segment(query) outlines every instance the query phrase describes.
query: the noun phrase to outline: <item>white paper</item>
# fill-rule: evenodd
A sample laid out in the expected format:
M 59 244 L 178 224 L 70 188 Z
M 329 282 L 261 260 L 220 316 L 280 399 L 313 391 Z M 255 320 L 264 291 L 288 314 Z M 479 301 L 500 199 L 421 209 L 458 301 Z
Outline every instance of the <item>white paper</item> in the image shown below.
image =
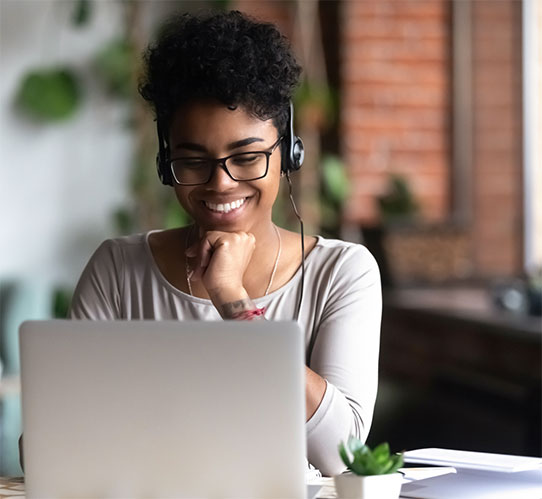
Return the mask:
M 470 470 L 463 470 L 450 474 L 403 484 L 400 497 L 422 499 L 483 499 L 542 499 L 542 470 L 535 470 L 513 473 L 494 472 Z
M 450 473 L 456 473 L 456 469 L 452 467 L 444 467 L 428 466 L 430 467 L 401 468 L 398 470 L 403 476 L 404 481 L 408 482 L 430 478 Z
M 460 469 L 467 469 L 506 472 L 515 472 L 539 469 L 542 469 L 542 458 L 477 452 L 435 448 L 425 448 L 405 452 L 404 459 L 406 463 L 428 464 L 442 466 L 450 466 Z

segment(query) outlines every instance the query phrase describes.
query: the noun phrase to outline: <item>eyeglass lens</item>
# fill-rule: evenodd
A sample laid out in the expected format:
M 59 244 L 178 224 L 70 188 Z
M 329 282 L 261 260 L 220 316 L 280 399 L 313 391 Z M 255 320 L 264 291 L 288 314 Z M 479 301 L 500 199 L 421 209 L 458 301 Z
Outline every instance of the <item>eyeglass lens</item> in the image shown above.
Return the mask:
M 268 166 L 268 155 L 263 152 L 256 152 L 252 153 L 241 153 L 230 157 L 222 162 L 233 179 L 241 181 L 254 180 L 262 177 L 266 175 Z M 195 158 L 185 157 L 172 160 L 171 165 L 173 173 L 177 182 L 181 184 L 202 184 L 209 181 L 217 162 L 204 158 Z

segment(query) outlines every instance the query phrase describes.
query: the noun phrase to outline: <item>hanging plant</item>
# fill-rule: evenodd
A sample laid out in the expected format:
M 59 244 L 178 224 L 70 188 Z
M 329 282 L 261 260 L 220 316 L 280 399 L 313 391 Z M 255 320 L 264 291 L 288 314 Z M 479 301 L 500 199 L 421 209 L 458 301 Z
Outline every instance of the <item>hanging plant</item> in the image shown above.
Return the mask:
M 95 67 L 105 86 L 109 93 L 115 96 L 125 98 L 129 97 L 132 93 L 132 74 L 134 70 L 134 53 L 131 44 L 125 39 L 118 39 L 110 42 L 102 48 L 95 58 Z
M 90 20 L 92 12 L 92 4 L 90 0 L 77 0 L 74 6 L 72 17 L 72 24 L 77 27 L 82 27 L 88 24 Z
M 337 156 L 328 154 L 323 156 L 320 164 L 321 174 L 321 194 L 320 198 L 321 220 L 321 230 L 327 235 L 331 237 L 338 237 L 339 235 L 337 231 L 340 225 L 343 205 L 349 195 L 350 189 L 350 185 L 349 180 L 346 174 L 346 168 L 342 160 Z
M 29 71 L 22 79 L 16 98 L 16 104 L 23 112 L 40 121 L 59 121 L 71 117 L 80 105 L 82 94 L 77 77 L 69 67 L 47 69 Z
M 298 117 L 302 117 L 302 121 L 307 121 L 320 130 L 325 130 L 335 121 L 338 108 L 338 98 L 334 89 L 326 84 L 315 84 L 306 80 L 297 88 L 294 98 L 296 110 Z

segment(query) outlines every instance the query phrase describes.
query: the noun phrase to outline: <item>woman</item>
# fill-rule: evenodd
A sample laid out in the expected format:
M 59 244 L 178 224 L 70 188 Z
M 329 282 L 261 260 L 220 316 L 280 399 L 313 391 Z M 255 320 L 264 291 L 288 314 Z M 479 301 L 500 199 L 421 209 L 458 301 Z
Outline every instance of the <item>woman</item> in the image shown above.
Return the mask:
M 304 237 L 305 269 L 303 281 L 300 235 L 275 226 L 270 218 L 282 175 L 302 159 L 288 157 L 295 138 L 289 130 L 289 105 L 300 71 L 287 42 L 273 25 L 257 22 L 236 11 L 203 16 L 184 15 L 171 22 L 146 54 L 146 77 L 139 91 L 153 105 L 157 119 L 160 142 L 159 170 L 163 183 L 170 184 L 181 206 L 194 218 L 193 226 L 147 233 L 106 241 L 98 248 L 82 274 L 72 301 L 71 317 L 79 319 L 196 319 L 200 320 L 247 319 L 289 320 L 297 318 L 305 334 L 307 351 L 306 390 L 308 461 L 329 476 L 345 470 L 337 451 L 337 444 L 352 434 L 365 439 L 371 422 L 376 392 L 381 300 L 379 273 L 374 259 L 363 246 L 317 237 Z

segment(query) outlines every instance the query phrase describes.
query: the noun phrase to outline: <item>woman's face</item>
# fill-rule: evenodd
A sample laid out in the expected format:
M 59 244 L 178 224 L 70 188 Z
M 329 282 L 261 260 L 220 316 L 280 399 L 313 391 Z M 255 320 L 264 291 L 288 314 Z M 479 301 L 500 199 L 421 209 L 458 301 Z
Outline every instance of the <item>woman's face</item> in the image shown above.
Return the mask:
M 249 114 L 241 106 L 233 110 L 216 101 L 196 101 L 180 107 L 174 115 L 170 129 L 170 154 L 172 159 L 181 157 L 198 158 L 220 158 L 239 153 L 269 150 L 278 139 L 278 132 L 272 120 L 263 121 Z M 234 181 L 220 165 L 216 166 L 208 183 L 194 186 L 182 186 L 174 182 L 175 193 L 181 205 L 193 218 L 199 227 L 206 230 L 240 231 L 251 232 L 261 224 L 270 222 L 273 204 L 277 195 L 280 179 L 280 147 L 276 147 L 269 159 L 269 166 L 267 174 L 264 178 L 248 181 Z

